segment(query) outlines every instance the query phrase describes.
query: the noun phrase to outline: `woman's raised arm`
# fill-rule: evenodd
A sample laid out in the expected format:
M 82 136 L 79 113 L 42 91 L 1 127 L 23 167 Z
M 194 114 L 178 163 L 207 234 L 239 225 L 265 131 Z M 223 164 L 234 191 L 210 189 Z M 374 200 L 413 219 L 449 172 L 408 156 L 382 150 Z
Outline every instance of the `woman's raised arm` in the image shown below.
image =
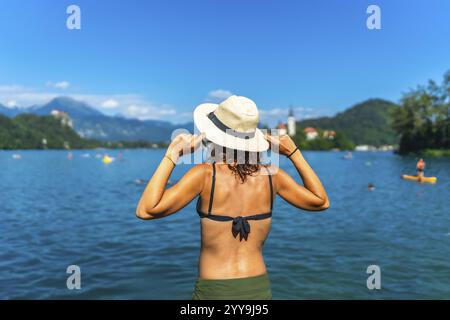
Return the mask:
M 168 180 L 180 156 L 195 151 L 200 145 L 204 135 L 194 136 L 187 134 L 181 134 L 175 138 L 168 148 L 166 153 L 154 174 L 148 183 L 141 197 L 136 210 L 136 216 L 142 219 L 152 219 L 165 217 L 181 209 L 196 197 L 203 190 L 204 176 L 204 165 L 198 165 L 190 169 L 179 182 L 169 189 L 165 189 Z
M 279 137 L 266 135 L 266 137 L 274 150 L 278 149 L 280 154 L 288 156 L 297 170 L 305 186 L 300 185 L 282 169 L 278 169 L 276 176 L 276 186 L 277 192 L 280 196 L 291 204 L 299 208 L 312 211 L 320 211 L 329 208 L 329 200 L 325 190 L 320 180 L 313 170 L 304 158 L 300 151 L 290 137 L 286 135 Z

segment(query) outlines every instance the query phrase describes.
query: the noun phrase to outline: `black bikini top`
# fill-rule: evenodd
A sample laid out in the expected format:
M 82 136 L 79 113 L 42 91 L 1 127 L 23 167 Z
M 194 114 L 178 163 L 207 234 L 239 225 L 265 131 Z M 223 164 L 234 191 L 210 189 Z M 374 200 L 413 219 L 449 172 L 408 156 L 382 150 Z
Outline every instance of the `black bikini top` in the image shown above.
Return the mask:
M 235 239 L 239 233 L 240 239 L 241 242 L 244 238 L 246 241 L 250 232 L 250 225 L 248 220 L 261 220 L 269 218 L 272 216 L 273 200 L 273 193 L 272 178 L 270 173 L 267 168 L 270 190 L 270 212 L 248 216 L 243 216 L 233 217 L 221 215 L 216 215 L 211 213 L 214 195 L 215 184 L 216 176 L 216 170 L 215 163 L 213 163 L 213 171 L 211 188 L 209 204 L 208 213 L 205 213 L 200 210 L 200 197 L 198 198 L 197 205 L 197 211 L 201 219 L 202 218 L 207 218 L 215 221 L 219 221 L 223 222 L 232 221 L 232 233 Z

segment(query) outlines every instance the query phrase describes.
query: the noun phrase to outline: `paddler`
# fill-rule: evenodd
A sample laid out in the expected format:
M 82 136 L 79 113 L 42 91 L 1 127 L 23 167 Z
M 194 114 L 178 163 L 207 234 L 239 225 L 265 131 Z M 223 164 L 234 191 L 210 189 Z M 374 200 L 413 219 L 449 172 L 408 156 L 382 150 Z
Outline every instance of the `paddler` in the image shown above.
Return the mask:
M 426 163 L 425 162 L 422 158 L 420 158 L 416 165 L 417 171 L 417 176 L 419 179 L 420 182 L 424 176 L 424 171 Z

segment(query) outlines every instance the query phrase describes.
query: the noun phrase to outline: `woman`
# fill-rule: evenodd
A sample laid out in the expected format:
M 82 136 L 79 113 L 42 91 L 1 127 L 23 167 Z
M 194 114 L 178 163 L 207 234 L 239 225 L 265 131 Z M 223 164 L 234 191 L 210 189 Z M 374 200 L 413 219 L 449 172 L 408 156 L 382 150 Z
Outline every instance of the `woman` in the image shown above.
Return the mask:
M 257 128 L 259 113 L 254 102 L 245 97 L 231 96 L 220 104 L 203 104 L 197 107 L 194 113 L 194 122 L 202 134 L 198 136 L 184 134 L 177 136 L 169 146 L 165 155 L 148 184 L 139 202 L 136 213 L 140 219 L 153 219 L 166 217 L 180 210 L 198 196 L 197 210 L 201 220 L 201 248 L 199 262 L 199 276 L 194 289 L 193 299 L 272 299 L 270 284 L 262 254 L 262 248 L 270 230 L 273 201 L 277 194 L 295 207 L 312 211 L 326 210 L 329 206 L 328 197 L 320 181 L 292 140 L 286 135 L 280 137 L 265 135 Z M 180 156 L 193 152 L 201 145 L 202 141 L 207 143 L 213 148 L 211 155 L 213 162 L 199 164 L 190 169 L 177 184 L 168 189 L 164 188 Z M 261 164 L 260 153 L 269 149 L 269 143 L 272 149 L 288 157 L 296 168 L 304 184 L 300 185 L 284 171 L 278 168 Z

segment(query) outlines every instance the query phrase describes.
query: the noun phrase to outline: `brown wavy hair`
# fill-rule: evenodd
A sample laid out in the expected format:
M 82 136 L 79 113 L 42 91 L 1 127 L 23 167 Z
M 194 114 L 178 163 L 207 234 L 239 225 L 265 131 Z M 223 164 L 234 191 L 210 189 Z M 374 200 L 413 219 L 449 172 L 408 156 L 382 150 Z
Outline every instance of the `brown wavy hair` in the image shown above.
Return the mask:
M 228 168 L 234 173 L 235 177 L 239 179 L 243 183 L 246 181 L 247 177 L 252 175 L 258 172 L 263 164 L 261 164 L 261 153 L 257 152 L 253 152 L 237 150 L 219 146 L 215 145 L 215 148 L 212 148 L 211 153 L 211 157 L 216 159 L 221 157 L 219 153 L 216 158 L 215 151 L 219 149 L 222 156 L 220 160 L 228 164 Z

